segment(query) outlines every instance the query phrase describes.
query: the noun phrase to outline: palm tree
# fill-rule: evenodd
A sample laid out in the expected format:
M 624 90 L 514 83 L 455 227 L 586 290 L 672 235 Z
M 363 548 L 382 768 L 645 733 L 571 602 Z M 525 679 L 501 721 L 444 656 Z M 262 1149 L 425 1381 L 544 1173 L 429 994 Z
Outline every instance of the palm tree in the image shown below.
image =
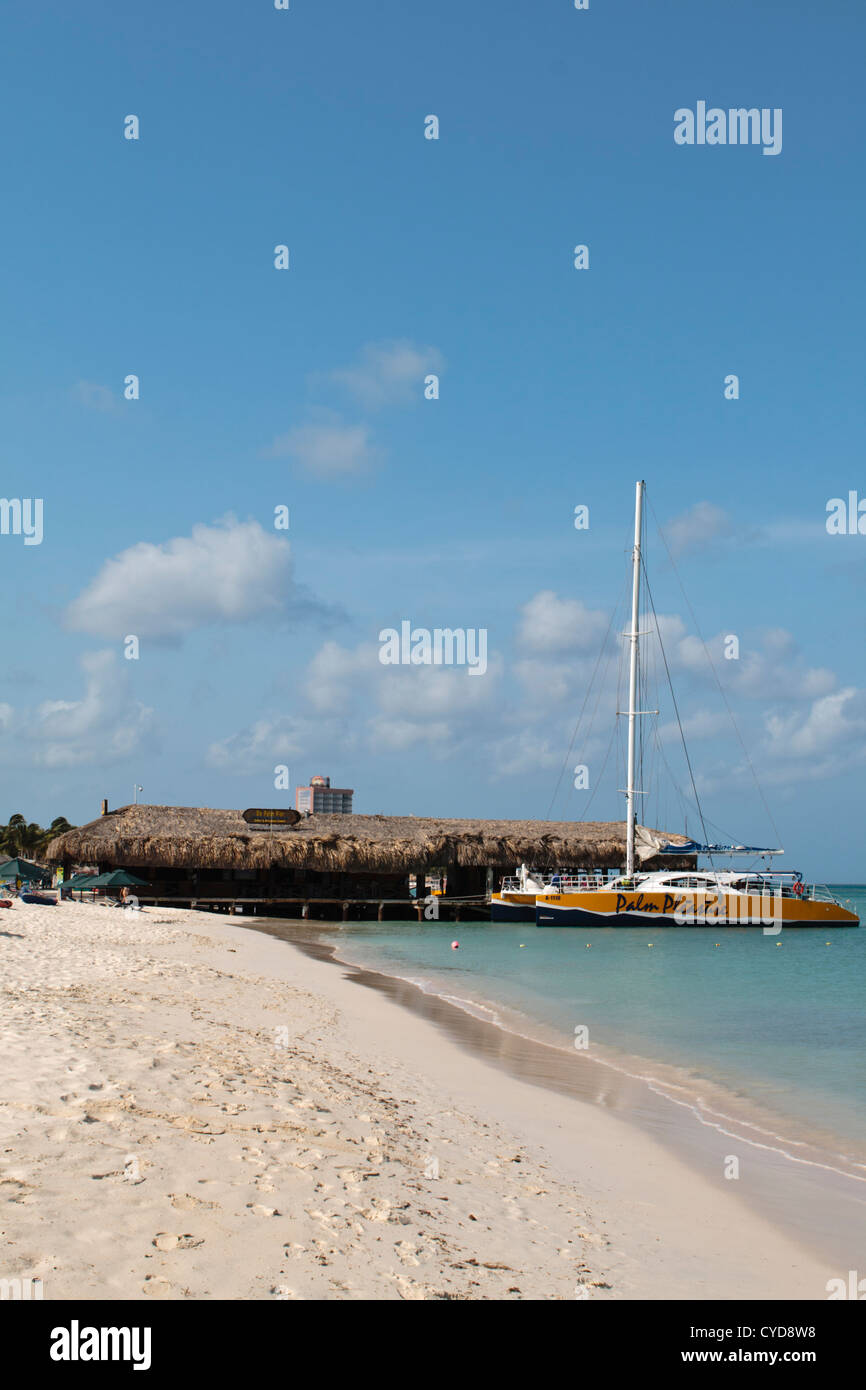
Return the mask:
M 40 840 L 38 847 L 40 851 L 45 849 L 51 840 L 74 828 L 63 815 L 54 819 L 48 829 L 41 831 Z
M 7 825 L 2 830 L 2 847 L 5 853 L 11 858 L 21 854 L 23 847 L 23 842 L 26 837 L 27 825 L 24 816 L 18 813 L 11 815 Z
M 43 852 L 51 840 L 73 828 L 65 817 L 61 816 L 54 819 L 49 828 L 45 829 L 35 822 L 28 823 L 20 813 L 11 815 L 7 826 L 0 826 L 0 853 L 10 858 L 31 856 Z

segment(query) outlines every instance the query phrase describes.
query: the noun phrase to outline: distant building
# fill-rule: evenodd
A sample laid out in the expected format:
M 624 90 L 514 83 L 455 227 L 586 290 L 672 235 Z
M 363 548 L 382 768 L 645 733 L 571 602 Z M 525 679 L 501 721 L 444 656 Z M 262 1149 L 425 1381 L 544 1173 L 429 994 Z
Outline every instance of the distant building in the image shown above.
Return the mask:
M 296 788 L 296 809 L 302 813 L 319 814 L 352 814 L 353 789 L 331 788 L 329 777 L 315 776 L 311 778 L 309 786 Z

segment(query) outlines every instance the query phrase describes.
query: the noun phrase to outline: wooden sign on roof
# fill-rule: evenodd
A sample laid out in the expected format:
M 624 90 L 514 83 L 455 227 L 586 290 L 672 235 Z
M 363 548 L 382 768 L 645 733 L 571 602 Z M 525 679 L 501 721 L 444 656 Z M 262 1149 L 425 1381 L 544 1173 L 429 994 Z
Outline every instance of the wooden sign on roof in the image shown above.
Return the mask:
M 293 809 L 275 809 L 249 808 L 242 813 L 243 820 L 253 828 L 259 828 L 272 829 L 281 828 L 285 829 L 293 827 L 301 818 L 300 812 Z

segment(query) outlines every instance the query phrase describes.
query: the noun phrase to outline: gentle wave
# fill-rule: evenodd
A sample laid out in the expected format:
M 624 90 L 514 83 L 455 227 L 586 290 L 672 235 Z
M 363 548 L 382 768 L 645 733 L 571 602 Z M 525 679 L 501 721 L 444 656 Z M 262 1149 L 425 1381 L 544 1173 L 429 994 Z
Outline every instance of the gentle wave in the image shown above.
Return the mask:
M 668 1103 L 689 1111 L 698 1123 L 736 1141 L 776 1155 L 792 1163 L 820 1169 L 857 1182 L 866 1182 L 866 1159 L 837 1148 L 838 1137 L 822 1131 L 798 1138 L 792 1131 L 796 1124 L 792 1117 L 774 1116 L 768 1107 L 734 1093 L 716 1081 L 686 1075 L 683 1068 L 621 1051 L 609 1044 L 593 1043 L 592 1048 L 578 1053 L 629 1080 L 643 1084 L 653 1094 Z M 344 936 L 333 958 L 339 963 L 397 979 L 515 1037 L 553 1049 L 570 1058 L 575 1050 L 565 1044 L 558 1030 L 500 1003 L 453 993 L 443 982 L 414 973 L 404 973 L 391 962 L 366 958 Z

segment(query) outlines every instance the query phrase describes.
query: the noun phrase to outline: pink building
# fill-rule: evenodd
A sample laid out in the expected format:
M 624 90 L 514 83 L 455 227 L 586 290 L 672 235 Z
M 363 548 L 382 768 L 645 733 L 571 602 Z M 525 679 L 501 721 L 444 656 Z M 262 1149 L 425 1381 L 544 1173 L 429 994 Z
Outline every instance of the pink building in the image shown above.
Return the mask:
M 310 779 L 310 786 L 296 788 L 296 808 L 300 813 L 319 814 L 352 814 L 353 789 L 331 788 L 329 777 L 315 776 Z

